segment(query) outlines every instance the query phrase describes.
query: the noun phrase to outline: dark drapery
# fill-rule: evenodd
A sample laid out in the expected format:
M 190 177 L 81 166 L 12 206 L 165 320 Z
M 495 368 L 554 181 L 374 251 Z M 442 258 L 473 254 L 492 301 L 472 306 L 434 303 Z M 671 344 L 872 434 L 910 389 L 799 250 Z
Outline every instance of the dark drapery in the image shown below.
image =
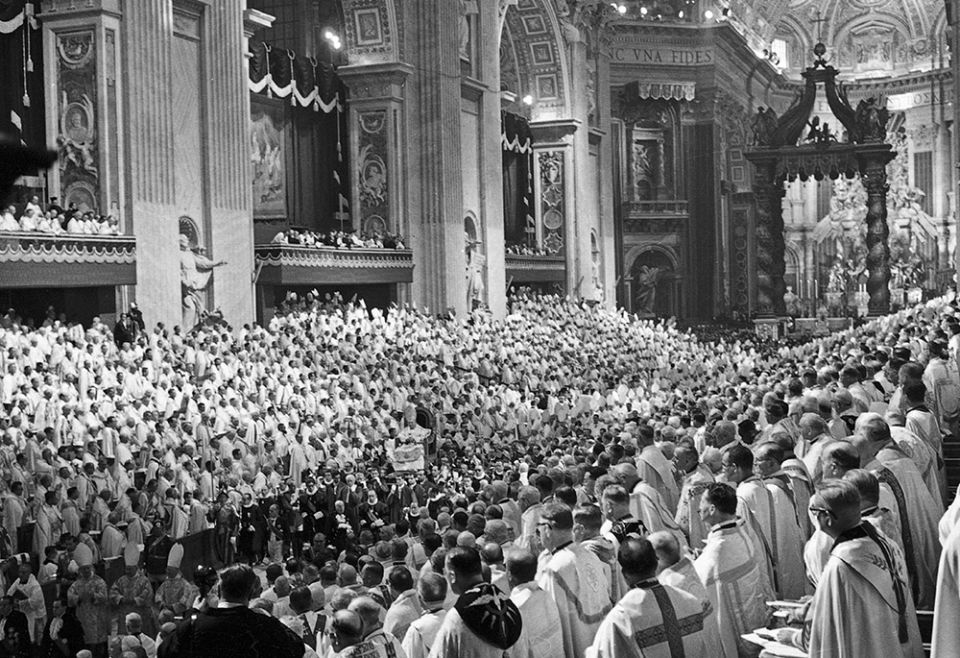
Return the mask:
M 349 200 L 348 126 L 345 103 L 346 89 L 332 65 L 260 42 L 251 44 L 249 75 L 253 107 L 269 107 L 283 115 L 286 151 L 284 159 L 286 171 L 287 226 L 326 232 L 350 226 L 340 213 L 350 213 Z
M 536 237 L 533 219 L 532 148 L 533 140 L 528 121 L 524 117 L 504 111 L 502 115 L 502 134 L 501 138 L 503 166 L 504 219 L 505 242 L 509 245 L 535 245 Z
M 0 117 L 0 131 L 22 139 L 28 146 L 41 147 L 46 146 L 44 111 L 43 54 L 41 30 L 33 28 L 29 18 L 18 28 L 9 33 L 0 32 Z M 0 22 L 14 21 L 22 15 L 27 4 L 26 0 L 10 0 L 0 3 Z M 32 0 L 35 15 L 40 11 L 40 0 Z M 33 71 L 25 71 L 26 60 L 31 60 Z M 29 44 L 29 57 L 25 59 L 27 40 Z M 29 98 L 28 105 L 24 104 L 25 91 Z M 17 120 L 22 126 L 22 132 L 16 125 Z M 29 30 L 29 39 L 24 38 Z M 23 83 L 26 76 L 26 89 Z

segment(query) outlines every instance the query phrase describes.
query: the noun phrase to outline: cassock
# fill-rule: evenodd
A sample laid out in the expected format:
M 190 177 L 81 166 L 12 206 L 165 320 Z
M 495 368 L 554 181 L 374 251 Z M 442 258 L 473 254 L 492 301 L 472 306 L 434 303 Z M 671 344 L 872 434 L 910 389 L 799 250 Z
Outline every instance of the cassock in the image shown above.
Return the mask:
M 54 505 L 41 504 L 37 510 L 36 522 L 33 539 L 33 552 L 42 558 L 45 554 L 46 548 L 57 543 L 60 538 L 60 534 L 63 523 L 60 513 Z
M 173 504 L 168 507 L 170 517 L 168 535 L 171 539 L 176 540 L 180 539 L 188 534 L 189 524 L 189 516 L 179 505 Z
M 121 628 L 127 614 L 134 612 L 140 615 L 142 620 L 142 632 L 155 637 L 158 631 L 156 616 L 152 605 L 153 595 L 153 589 L 148 578 L 140 571 L 133 576 L 121 575 L 113 584 L 110 589 L 110 597 L 116 607 L 117 615 Z
M 403 592 L 391 603 L 385 617 L 383 629 L 402 642 L 409 627 L 423 612 L 415 589 L 411 589 Z
M 804 560 L 808 580 L 816 587 L 829 560 L 834 543 L 833 539 L 818 529 L 806 544 L 804 550 Z M 865 521 L 869 522 L 888 540 L 897 545 L 902 555 L 903 551 L 896 538 L 899 537 L 900 527 L 891 511 L 880 506 L 861 510 L 861 518 Z M 881 485 L 881 497 L 883 497 L 883 489 L 886 485 Z
M 555 601 L 560 617 L 560 621 L 565 657 L 570 658 L 580 658 L 591 644 L 599 626 L 611 608 L 610 585 L 604 578 L 604 565 L 594 554 L 575 543 L 571 542 L 557 549 L 550 555 L 546 553 L 541 557 L 541 567 L 537 577 L 537 583 Z
M 865 523 L 842 534 L 832 548 L 830 558 L 822 575 L 804 623 L 803 642 L 811 656 L 872 656 L 922 658 L 924 654 L 912 598 L 907 583 L 907 574 L 903 557 L 896 545 L 880 536 L 872 525 Z
M 177 574 L 174 578 L 166 578 L 158 588 L 154 598 L 156 603 L 160 608 L 173 610 L 176 614 L 180 614 L 191 606 L 198 593 L 197 588 Z
M 773 560 L 773 566 L 776 578 L 775 588 L 779 596 L 785 599 L 794 600 L 801 598 L 805 594 L 806 584 L 802 553 L 803 542 L 793 503 L 785 492 L 781 481 L 773 478 L 766 482 L 755 477 L 751 477 L 738 484 L 737 495 L 751 511 Z
M 960 654 L 960 580 L 960 525 L 954 527 L 944 544 L 939 567 L 933 621 L 932 649 L 931 658 L 953 658 Z
M 707 466 L 700 463 L 695 470 L 688 474 L 684 475 L 683 484 L 680 494 L 675 520 L 687 537 L 691 548 L 700 551 L 705 541 L 709 530 L 701 519 L 698 511 L 700 499 L 703 493 L 715 479 Z
M 664 456 L 660 449 L 651 445 L 643 448 L 636 459 L 636 467 L 641 480 L 658 491 L 666 508 L 674 515 L 677 510 L 680 492 L 677 485 L 672 464 Z
M 770 593 L 761 574 L 762 561 L 753 544 L 736 520 L 714 526 L 708 536 L 705 548 L 694 564 L 697 572 L 706 589 L 720 633 L 719 641 L 712 655 L 718 658 L 735 658 L 739 656 L 755 656 L 759 650 L 741 638 L 742 634 L 748 633 L 767 624 L 768 615 L 765 602 L 769 599 Z
M 411 624 L 402 642 L 402 647 L 408 658 L 427 658 L 431 650 L 446 614 L 446 610 L 442 606 L 439 610 L 425 612 L 422 616 Z
M 668 585 L 663 585 L 655 578 L 638 584 L 615 606 L 602 623 L 592 645 L 585 654 L 587 658 L 675 658 L 679 656 L 707 656 L 707 646 L 703 632 L 704 604 L 694 596 Z
M 675 536 L 682 550 L 688 547 L 687 538 L 683 531 L 674 519 L 674 514 L 668 510 L 659 492 L 648 484 L 640 481 L 634 488 L 630 496 L 630 511 L 633 516 L 642 521 L 647 530 L 651 533 L 659 531 L 666 531 Z
M 707 613 L 704 618 L 703 634 L 707 646 L 711 647 L 719 645 L 719 633 L 715 616 L 710 605 L 710 598 L 707 591 L 696 570 L 691 558 L 684 556 L 676 563 L 660 572 L 657 577 L 662 584 L 671 586 L 693 596 L 702 602 Z
M 44 596 L 40 585 L 35 576 L 31 574 L 25 583 L 19 578 L 12 583 L 7 591 L 7 596 L 15 596 L 19 592 L 20 596 L 24 598 L 20 601 L 19 610 L 24 613 L 27 619 L 30 638 L 31 643 L 37 643 L 40 634 L 43 630 L 46 620 L 46 608 Z
M 556 604 L 551 597 L 533 581 L 515 586 L 509 597 L 516 604 L 522 616 L 524 631 L 530 643 L 532 658 L 558 658 L 564 655 L 563 639 L 558 631 L 562 625 Z
M 939 516 L 936 512 L 938 507 L 928 491 L 916 466 L 909 458 L 897 449 L 884 448 L 877 454 L 877 458 L 864 468 L 877 476 L 881 484 L 887 484 L 893 492 L 902 531 L 902 541 L 911 588 L 917 607 L 921 609 L 931 609 L 935 598 L 936 568 L 940 555 L 940 545 L 938 539 L 938 528 Z

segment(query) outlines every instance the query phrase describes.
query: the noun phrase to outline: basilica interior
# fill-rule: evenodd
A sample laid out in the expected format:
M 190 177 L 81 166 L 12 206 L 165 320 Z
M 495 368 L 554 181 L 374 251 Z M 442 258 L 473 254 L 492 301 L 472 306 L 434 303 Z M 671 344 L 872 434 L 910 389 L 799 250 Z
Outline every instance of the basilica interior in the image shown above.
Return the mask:
M 23 160 L 4 200 L 0 236 L 0 303 L 40 322 L 51 310 L 84 323 L 96 315 L 109 322 L 134 303 L 150 321 L 189 327 L 212 314 L 234 324 L 268 321 L 291 296 L 339 294 L 377 308 L 408 304 L 436 313 L 464 314 L 481 307 L 503 317 L 512 291 L 528 287 L 648 316 L 748 322 L 791 317 L 801 329 L 815 321 L 881 313 L 940 294 L 956 278 L 957 180 L 952 38 L 957 12 L 953 0 L 81 0 L 8 0 L 0 3 L 0 128 L 9 144 L 57 156 L 54 165 Z

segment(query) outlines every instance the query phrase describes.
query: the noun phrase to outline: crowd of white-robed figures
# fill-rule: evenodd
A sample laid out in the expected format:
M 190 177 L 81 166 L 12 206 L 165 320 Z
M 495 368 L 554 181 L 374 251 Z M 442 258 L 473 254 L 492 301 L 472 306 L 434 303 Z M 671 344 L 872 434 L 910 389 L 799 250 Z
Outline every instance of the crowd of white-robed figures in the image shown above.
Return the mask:
M 523 615 L 525 650 L 536 656 L 678 655 L 736 656 L 759 651 L 740 636 L 770 622 L 769 599 L 804 600 L 795 631 L 783 630 L 780 638 L 820 655 L 874 655 L 873 649 L 915 656 L 919 640 L 913 608 L 935 608 L 934 653 L 941 656 L 960 655 L 958 568 L 960 536 L 953 530 L 960 508 L 943 509 L 947 496 L 942 446 L 957 436 L 958 315 L 955 302 L 944 298 L 815 342 L 775 350 L 739 338 L 705 342 L 672 326 L 551 298 L 516 299 L 505 321 L 477 314 L 469 322 L 445 321 L 407 310 L 369 314 L 361 307 L 295 309 L 262 328 L 197 336 L 157 331 L 137 345 L 114 349 L 93 330 L 72 335 L 48 326 L 36 332 L 7 329 L 2 352 L 5 462 L 12 473 L 49 464 L 62 445 L 120 455 L 147 445 L 189 480 L 192 449 L 203 449 L 230 487 L 240 480 L 252 482 L 270 452 L 249 450 L 239 471 L 198 438 L 204 422 L 223 432 L 221 444 L 240 450 L 243 436 L 274 435 L 289 448 L 352 463 L 358 458 L 338 419 L 352 417 L 372 445 L 387 418 L 377 400 L 398 411 L 428 401 L 443 411 L 443 434 L 464 461 L 444 468 L 484 481 L 494 459 L 524 485 L 486 500 L 515 531 L 504 539 L 491 516 L 483 536 L 463 539 L 482 548 L 496 539 L 509 572 L 515 551 L 539 556 L 534 578 L 518 579 L 508 592 Z M 436 655 L 504 655 L 504 648 L 476 641 Z M 436 629 L 445 643 L 457 634 L 455 614 Z M 557 474 L 576 491 L 573 499 L 547 483 Z M 325 384 L 314 377 L 316 368 L 337 373 Z M 28 372 L 26 365 L 47 363 L 44 375 Z M 303 472 L 292 465 L 283 475 L 296 482 Z M 185 420 L 179 431 L 160 422 L 170 418 Z M 108 416 L 123 421 L 121 431 L 110 429 Z M 214 494 L 187 482 L 183 489 Z M 438 531 L 451 526 L 436 517 Z M 13 452 L 31 456 L 26 465 Z
M 620 437 L 588 469 L 574 501 L 527 504 L 521 491 L 522 529 L 516 549 L 541 549 L 535 587 L 541 596 L 523 618 L 529 643 L 519 641 L 512 652 L 480 644 L 468 655 L 516 655 L 606 658 L 633 656 L 756 656 L 762 649 L 742 636 L 772 623 L 770 600 L 796 601 L 800 604 L 772 636 L 813 656 L 924 656 L 916 609 L 934 610 L 933 656 L 960 656 L 960 500 L 945 508 L 947 489 L 943 445 L 957 435 L 960 340 L 956 305 L 941 299 L 819 342 L 782 352 L 783 361 L 752 382 L 746 411 L 736 400 L 709 397 L 720 409 L 701 427 L 678 429 L 670 417 L 662 424 L 628 418 Z M 532 598 L 525 584 L 521 600 Z M 507 547 L 507 572 L 513 571 Z

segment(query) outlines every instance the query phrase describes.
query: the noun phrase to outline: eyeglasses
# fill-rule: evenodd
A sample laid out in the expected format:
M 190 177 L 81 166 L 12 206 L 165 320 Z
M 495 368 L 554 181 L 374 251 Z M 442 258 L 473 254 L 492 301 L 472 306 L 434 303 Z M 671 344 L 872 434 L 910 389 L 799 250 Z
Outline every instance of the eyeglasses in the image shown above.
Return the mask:
M 553 527 L 551 522 L 543 521 L 544 522 L 537 523 L 536 526 L 537 528 L 544 527 L 551 528 Z
M 808 511 L 815 515 L 826 514 L 831 517 L 836 518 L 836 515 L 830 510 L 825 508 L 809 506 Z

